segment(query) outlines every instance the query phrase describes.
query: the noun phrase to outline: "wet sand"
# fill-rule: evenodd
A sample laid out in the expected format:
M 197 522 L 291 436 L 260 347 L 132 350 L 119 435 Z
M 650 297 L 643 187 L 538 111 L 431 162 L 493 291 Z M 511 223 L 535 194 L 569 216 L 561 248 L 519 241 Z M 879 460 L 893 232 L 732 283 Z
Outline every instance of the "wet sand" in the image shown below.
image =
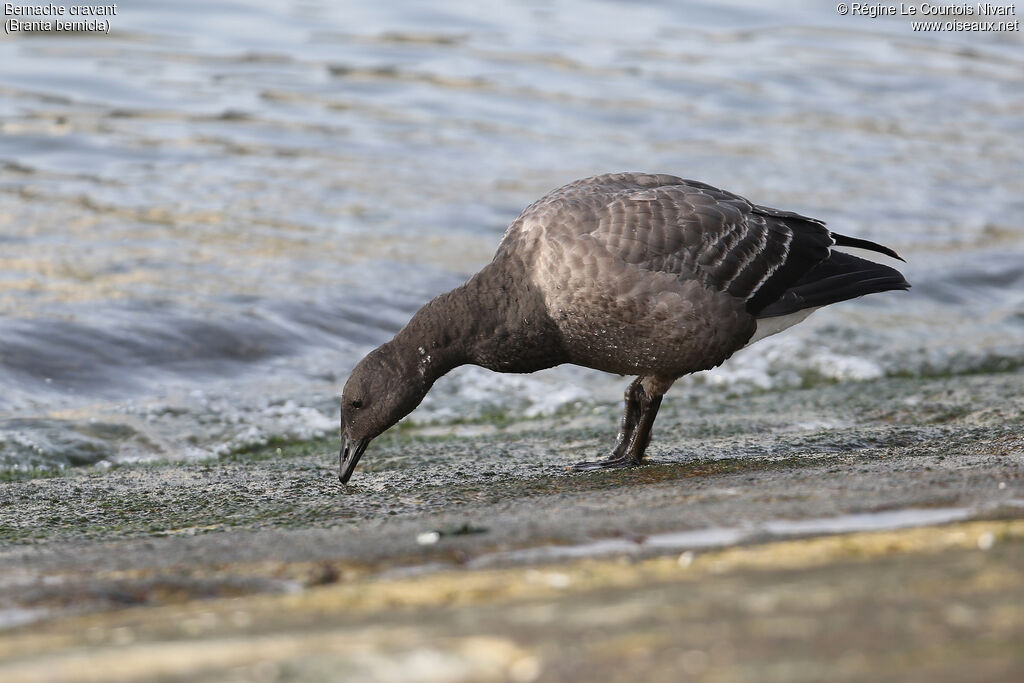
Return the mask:
M 373 443 L 349 488 L 337 484 L 333 442 L 285 444 L 208 463 L 140 466 L 9 481 L 0 490 L 0 676 L 5 680 L 108 680 L 160 675 L 170 679 L 323 680 L 340 675 L 379 680 L 471 680 L 678 679 L 680 672 L 702 680 L 1019 680 L 1024 670 L 1024 561 L 1024 374 L 1018 372 L 951 377 L 882 379 L 710 400 L 698 405 L 668 397 L 656 426 L 651 465 L 631 472 L 568 474 L 565 465 L 597 455 L 612 442 L 618 406 L 528 422 L 507 415 L 456 427 L 399 429 Z

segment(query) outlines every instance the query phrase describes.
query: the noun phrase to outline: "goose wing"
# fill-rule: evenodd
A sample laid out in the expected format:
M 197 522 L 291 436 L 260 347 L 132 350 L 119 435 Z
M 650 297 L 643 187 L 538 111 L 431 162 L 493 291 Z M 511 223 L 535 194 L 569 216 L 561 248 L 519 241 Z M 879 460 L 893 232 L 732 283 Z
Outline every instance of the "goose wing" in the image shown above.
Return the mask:
M 596 251 L 619 262 L 656 274 L 671 274 L 682 280 L 696 280 L 712 292 L 725 293 L 745 303 L 749 313 L 755 314 L 778 298 L 814 266 L 826 260 L 836 240 L 820 221 L 794 213 L 755 205 L 744 198 L 701 182 L 667 175 L 624 173 L 593 177 L 574 182 L 542 198 L 523 213 L 509 232 L 528 233 L 533 226 L 541 226 L 548 239 L 575 243 L 577 249 Z

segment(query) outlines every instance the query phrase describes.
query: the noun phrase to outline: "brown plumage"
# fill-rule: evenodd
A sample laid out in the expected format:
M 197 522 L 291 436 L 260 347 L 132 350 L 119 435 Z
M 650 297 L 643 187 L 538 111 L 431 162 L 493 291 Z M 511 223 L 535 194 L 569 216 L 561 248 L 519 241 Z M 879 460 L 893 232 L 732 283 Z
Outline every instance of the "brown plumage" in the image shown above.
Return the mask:
M 467 362 L 502 372 L 531 372 L 566 362 L 637 378 L 627 389 L 619 437 L 609 459 L 575 465 L 577 471 L 640 465 L 662 396 L 679 376 L 717 366 L 740 348 L 803 319 L 815 308 L 866 294 L 910 287 L 901 274 L 892 268 L 831 249 L 836 245 L 865 248 L 899 258 L 890 248 L 829 232 L 821 221 L 762 206 L 707 184 L 666 175 L 624 173 L 585 178 L 553 191 L 527 208 L 509 227 L 492 262 L 462 286 L 431 301 L 392 340 L 370 353 L 352 372 L 342 396 L 340 479 L 346 483 L 368 442 L 414 409 L 438 377 Z

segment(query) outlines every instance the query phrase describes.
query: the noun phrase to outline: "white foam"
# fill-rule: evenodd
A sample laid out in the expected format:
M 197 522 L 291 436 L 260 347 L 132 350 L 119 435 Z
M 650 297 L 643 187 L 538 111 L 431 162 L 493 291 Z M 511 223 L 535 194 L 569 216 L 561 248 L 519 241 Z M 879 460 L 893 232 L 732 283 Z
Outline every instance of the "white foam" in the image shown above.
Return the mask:
M 425 423 L 462 418 L 475 418 L 492 411 L 511 411 L 518 417 L 530 418 L 555 414 L 571 406 L 603 400 L 616 400 L 621 388 L 609 392 L 601 386 L 609 381 L 595 377 L 593 371 L 578 372 L 579 368 L 564 368 L 527 375 L 496 373 L 473 365 L 456 370 L 437 382 L 420 407 L 411 417 L 412 421 Z
M 835 351 L 830 347 L 801 336 L 793 331 L 783 336 L 775 336 L 763 340 L 755 346 L 742 349 L 720 367 L 681 379 L 682 385 L 697 386 L 702 384 L 738 393 L 754 390 L 769 390 L 799 387 L 809 378 L 839 381 L 865 380 L 883 377 L 886 371 L 879 362 L 866 357 Z

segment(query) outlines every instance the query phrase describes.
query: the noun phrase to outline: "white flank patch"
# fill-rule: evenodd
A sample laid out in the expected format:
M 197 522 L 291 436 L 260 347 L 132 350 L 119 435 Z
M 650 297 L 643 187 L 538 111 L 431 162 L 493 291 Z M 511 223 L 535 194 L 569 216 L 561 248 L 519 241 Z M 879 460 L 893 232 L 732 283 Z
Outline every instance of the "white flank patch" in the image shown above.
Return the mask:
M 821 307 L 806 308 L 787 315 L 764 318 L 757 321 L 757 327 L 755 333 L 747 343 L 747 346 L 784 330 L 802 321 L 815 311 Z

